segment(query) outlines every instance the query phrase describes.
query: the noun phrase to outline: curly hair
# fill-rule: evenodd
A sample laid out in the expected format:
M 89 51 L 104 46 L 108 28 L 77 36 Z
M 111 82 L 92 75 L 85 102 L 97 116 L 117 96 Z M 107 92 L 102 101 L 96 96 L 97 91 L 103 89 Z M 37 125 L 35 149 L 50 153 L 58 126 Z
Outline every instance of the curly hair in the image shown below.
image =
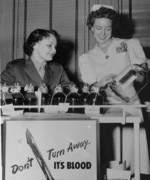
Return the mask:
M 51 34 L 55 36 L 57 41 L 58 42 L 60 38 L 60 36 L 57 32 L 57 31 L 51 29 L 49 30 L 41 29 L 37 29 L 32 32 L 30 34 L 23 46 L 23 49 L 25 53 L 26 54 L 30 57 L 32 54 L 34 45 L 38 42 L 45 38 L 50 37 Z
M 90 30 L 93 26 L 95 21 L 95 19 L 100 18 L 107 18 L 111 20 L 112 20 L 112 36 L 114 37 L 123 38 L 127 39 L 132 38 L 133 35 L 135 30 L 135 22 L 132 20 L 130 20 L 127 14 L 120 14 L 113 10 L 108 8 L 102 7 L 99 8 L 99 9 L 95 11 L 91 11 L 87 19 L 86 24 Z
M 95 11 L 91 11 L 87 18 L 86 24 L 91 31 L 92 26 L 93 27 L 95 20 L 96 19 L 104 18 L 108 18 L 108 19 L 112 20 L 112 35 L 113 33 L 113 32 L 116 26 L 118 26 L 117 17 L 118 15 L 116 11 L 112 9 L 103 7 L 100 7 L 99 9 Z

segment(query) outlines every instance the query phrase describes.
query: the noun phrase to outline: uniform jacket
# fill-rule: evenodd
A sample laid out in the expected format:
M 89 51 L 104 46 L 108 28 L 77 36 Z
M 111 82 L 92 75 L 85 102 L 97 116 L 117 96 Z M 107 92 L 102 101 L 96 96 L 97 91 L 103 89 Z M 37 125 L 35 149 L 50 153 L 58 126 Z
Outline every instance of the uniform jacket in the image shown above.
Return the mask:
M 47 62 L 46 66 L 45 67 L 45 71 L 44 80 L 42 80 L 38 72 L 31 59 L 26 59 L 28 60 L 22 59 L 16 59 L 18 60 L 14 60 L 8 63 L 5 70 L 1 73 L 1 84 L 7 83 L 5 84 L 10 85 L 14 85 L 15 83 L 19 83 L 19 85 L 23 87 L 28 84 L 28 86 L 31 82 L 33 86 L 38 87 L 43 84 L 45 83 L 46 86 L 51 90 L 53 90 L 55 86 L 55 85 L 60 84 L 64 87 L 68 86 L 69 82 L 70 82 L 62 66 L 59 64 L 52 62 Z

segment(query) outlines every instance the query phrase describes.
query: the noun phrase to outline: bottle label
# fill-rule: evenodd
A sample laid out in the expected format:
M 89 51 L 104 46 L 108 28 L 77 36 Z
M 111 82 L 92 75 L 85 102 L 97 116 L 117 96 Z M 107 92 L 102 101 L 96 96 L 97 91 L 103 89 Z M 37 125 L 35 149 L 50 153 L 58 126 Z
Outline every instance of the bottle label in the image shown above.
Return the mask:
M 100 107 L 92 106 L 89 106 L 85 107 L 85 114 L 90 115 L 100 115 L 98 116 L 102 115 L 100 113 Z
M 127 80 L 129 81 L 127 81 L 123 84 L 122 85 L 123 90 L 124 89 L 128 87 L 137 77 L 138 76 L 133 75 Z
M 59 103 L 58 107 L 58 111 L 61 112 L 67 112 L 69 107 L 69 103 Z
M 2 106 L 2 114 L 4 115 L 13 116 L 22 115 L 23 114 L 23 110 L 19 110 L 15 111 L 14 106 L 11 104 L 6 105 Z

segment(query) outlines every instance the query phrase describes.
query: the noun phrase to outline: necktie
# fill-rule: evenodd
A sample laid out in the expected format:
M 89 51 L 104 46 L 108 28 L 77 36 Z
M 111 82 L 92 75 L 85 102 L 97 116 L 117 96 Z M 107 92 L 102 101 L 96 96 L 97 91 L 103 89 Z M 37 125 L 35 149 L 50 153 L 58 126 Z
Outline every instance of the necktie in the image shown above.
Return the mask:
M 45 72 L 45 66 L 41 66 L 39 69 L 39 73 L 42 80 L 43 80 Z

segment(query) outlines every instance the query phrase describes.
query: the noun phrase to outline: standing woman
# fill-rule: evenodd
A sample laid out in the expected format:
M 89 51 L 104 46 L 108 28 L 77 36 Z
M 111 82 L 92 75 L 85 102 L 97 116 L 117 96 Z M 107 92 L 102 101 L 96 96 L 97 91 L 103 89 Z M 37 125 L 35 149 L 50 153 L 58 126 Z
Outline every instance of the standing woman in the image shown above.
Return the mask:
M 23 87 L 28 84 L 28 85 L 31 84 L 37 88 L 44 83 L 52 92 L 53 90 L 57 84 L 61 84 L 64 88 L 68 86 L 70 81 L 69 80 L 66 73 L 61 65 L 50 61 L 54 60 L 53 59 L 53 57 L 56 53 L 56 49 L 57 45 L 59 42 L 59 35 L 56 30 L 37 29 L 32 32 L 31 32 L 29 36 L 24 44 L 23 48 L 25 53 L 28 57 L 27 59 L 21 58 L 23 59 L 17 59 L 9 62 L 4 70 L 1 75 L 1 84 L 14 85 L 14 83 L 19 83 L 19 85 Z
M 95 82 L 101 88 L 105 87 L 108 83 L 112 82 L 113 78 L 118 74 L 126 67 L 131 64 L 140 64 L 145 62 L 146 58 L 143 50 L 138 39 L 122 39 L 114 37 L 115 33 L 118 23 L 118 14 L 114 11 L 112 6 L 94 5 L 87 19 L 87 27 L 91 30 L 96 42 L 95 46 L 86 53 L 81 55 L 79 58 L 79 68 L 81 73 L 81 77 L 82 81 L 91 85 Z M 133 172 L 134 167 L 133 162 L 134 162 L 133 155 L 133 131 L 132 127 L 126 127 L 126 125 L 123 129 L 123 160 L 126 160 L 127 166 Z M 146 138 L 145 129 L 141 129 L 141 158 L 140 156 L 141 164 L 141 173 L 145 174 L 150 173 L 149 159 L 148 152 L 147 142 Z M 134 109 L 127 109 L 130 114 L 138 115 L 141 117 L 141 121 L 143 121 L 141 111 Z M 128 96 L 132 95 L 135 91 L 133 84 L 128 88 Z M 121 102 L 121 99 L 113 95 L 113 98 L 109 99 L 112 103 Z M 134 103 L 140 103 L 138 95 Z M 107 147 L 104 147 L 106 150 L 107 152 Z M 101 137 L 104 138 L 104 142 L 106 137 Z M 111 151 L 110 148 L 108 153 Z

